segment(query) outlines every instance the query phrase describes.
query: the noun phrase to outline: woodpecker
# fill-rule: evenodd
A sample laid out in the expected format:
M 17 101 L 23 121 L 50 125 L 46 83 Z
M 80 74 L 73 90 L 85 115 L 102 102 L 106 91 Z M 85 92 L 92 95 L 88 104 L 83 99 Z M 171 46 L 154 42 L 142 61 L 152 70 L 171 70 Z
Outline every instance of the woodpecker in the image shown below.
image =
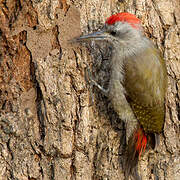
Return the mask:
M 121 119 L 125 122 L 127 134 L 127 145 L 125 165 L 126 172 L 125 173 L 125 177 L 129 178 L 129 174 L 133 174 L 135 168 L 141 155 L 145 150 L 147 144 L 154 148 L 157 143 L 158 145 L 158 135 L 162 132 L 165 118 L 165 106 L 164 106 L 167 83 L 167 77 L 165 61 L 163 59 L 162 55 L 149 39 L 144 36 L 140 20 L 134 15 L 126 12 L 122 12 L 111 16 L 107 19 L 102 30 L 97 32 L 79 37 L 75 39 L 76 42 L 87 41 L 87 40 L 104 41 L 108 42 L 112 46 L 111 69 L 110 78 L 108 90 L 105 90 L 112 104 L 120 119 Z M 102 88 L 97 84 L 98 87 Z

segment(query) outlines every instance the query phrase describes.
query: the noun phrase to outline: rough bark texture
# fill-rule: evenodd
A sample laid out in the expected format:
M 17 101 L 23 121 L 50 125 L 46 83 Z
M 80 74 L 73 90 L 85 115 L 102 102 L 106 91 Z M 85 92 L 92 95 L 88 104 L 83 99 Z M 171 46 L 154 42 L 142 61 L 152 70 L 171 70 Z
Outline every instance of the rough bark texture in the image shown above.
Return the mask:
M 109 102 L 98 90 L 89 86 L 85 78 L 85 69 L 91 67 L 99 83 L 106 86 L 108 77 L 108 52 L 92 43 L 90 51 L 85 48 L 68 44 L 67 40 L 79 35 L 102 27 L 105 19 L 113 13 L 127 11 L 135 14 L 141 19 L 146 35 L 154 41 L 163 53 L 167 66 L 169 79 L 166 106 L 166 119 L 163 133 L 160 140 L 160 147 L 156 152 L 152 151 L 144 155 L 139 164 L 139 170 L 143 180 L 154 179 L 180 180 L 179 131 L 180 107 L 180 12 L 180 0 L 71 0 L 0 0 L 0 163 L 0 180 L 47 180 L 51 179 L 58 180 L 113 180 L 124 179 L 124 171 L 122 167 L 123 155 L 125 147 L 124 131 L 123 124 L 113 111 Z

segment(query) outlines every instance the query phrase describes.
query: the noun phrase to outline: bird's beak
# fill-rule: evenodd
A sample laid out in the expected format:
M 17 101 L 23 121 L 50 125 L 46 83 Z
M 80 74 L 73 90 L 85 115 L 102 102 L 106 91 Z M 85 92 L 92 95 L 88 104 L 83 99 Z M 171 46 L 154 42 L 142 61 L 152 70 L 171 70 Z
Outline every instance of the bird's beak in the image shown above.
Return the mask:
M 107 33 L 104 31 L 97 31 L 99 32 L 92 33 L 87 35 L 81 36 L 77 38 L 75 38 L 72 40 L 70 41 L 73 42 L 80 42 L 90 40 L 105 40 L 107 37 Z

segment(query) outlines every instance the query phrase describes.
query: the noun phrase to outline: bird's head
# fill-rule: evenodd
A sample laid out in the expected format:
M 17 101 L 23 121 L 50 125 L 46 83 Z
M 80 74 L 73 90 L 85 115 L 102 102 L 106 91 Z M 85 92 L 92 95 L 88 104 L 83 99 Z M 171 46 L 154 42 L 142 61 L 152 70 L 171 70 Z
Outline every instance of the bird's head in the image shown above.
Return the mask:
M 128 13 L 125 12 L 121 13 L 115 14 L 111 16 L 106 20 L 104 28 L 100 31 L 90 34 L 81 36 L 75 39 L 76 42 L 78 42 L 90 40 L 100 41 L 105 40 L 113 44 L 119 43 L 122 44 L 129 44 L 129 42 L 132 42 L 138 40 L 139 37 L 141 37 L 141 31 L 142 29 L 140 21 L 135 15 Z

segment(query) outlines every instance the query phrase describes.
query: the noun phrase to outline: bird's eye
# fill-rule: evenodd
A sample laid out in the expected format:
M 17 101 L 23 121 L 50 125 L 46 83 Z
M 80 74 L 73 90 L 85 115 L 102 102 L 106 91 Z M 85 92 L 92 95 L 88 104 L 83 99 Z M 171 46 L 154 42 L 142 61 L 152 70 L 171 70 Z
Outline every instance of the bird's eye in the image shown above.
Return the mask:
M 115 37 L 116 33 L 115 31 L 111 31 L 110 33 L 113 37 L 114 35 Z

